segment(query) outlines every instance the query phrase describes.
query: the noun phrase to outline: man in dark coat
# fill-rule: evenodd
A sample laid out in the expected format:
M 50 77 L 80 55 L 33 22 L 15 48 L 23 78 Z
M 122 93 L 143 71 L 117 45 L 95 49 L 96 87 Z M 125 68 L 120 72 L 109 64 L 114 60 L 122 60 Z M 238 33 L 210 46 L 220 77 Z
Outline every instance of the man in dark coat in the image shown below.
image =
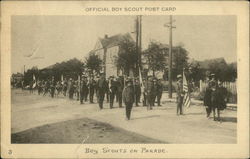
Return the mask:
M 126 85 L 124 89 L 122 94 L 124 103 L 125 103 L 126 115 L 126 119 L 129 120 L 130 120 L 131 112 L 134 101 L 134 88 L 132 82 L 132 80 L 128 80 L 127 82 L 126 80 Z
M 93 77 L 91 77 L 88 84 L 89 93 L 89 97 L 90 103 L 93 103 L 93 98 L 95 90 L 96 84 L 95 79 L 94 81 Z
M 148 82 L 147 87 L 147 94 L 149 105 L 148 109 L 152 110 L 152 108 L 154 105 L 156 95 L 156 91 L 157 87 L 156 84 L 156 80 L 151 77 Z
M 82 77 L 80 84 L 80 104 L 83 104 L 83 100 L 85 99 L 85 95 L 88 90 L 87 85 L 86 79 L 85 78 L 87 77 L 83 76 Z
M 224 87 L 223 86 L 221 81 L 219 81 L 218 86 L 216 92 L 216 103 L 215 107 L 217 110 L 217 120 L 221 122 L 220 113 L 220 111 L 226 109 L 227 95 L 227 89 Z
M 109 85 L 110 99 L 110 109 L 114 108 L 113 107 L 114 100 L 115 96 L 117 93 L 117 83 L 116 79 L 112 76 L 111 76 L 109 81 Z
M 161 100 L 163 89 L 163 85 L 160 79 L 158 79 L 157 84 L 157 102 L 158 106 L 161 106 Z
M 178 75 L 177 78 L 178 79 L 177 84 L 177 90 L 176 88 L 177 94 L 177 115 L 183 115 L 182 107 L 183 103 L 184 93 L 183 88 L 183 84 L 182 75 Z
M 108 85 L 105 78 L 104 74 L 103 73 L 101 77 L 97 82 L 97 86 L 98 100 L 99 105 L 100 109 L 103 109 L 103 104 L 105 92 L 107 91 L 107 87 Z
M 140 100 L 141 94 L 141 89 L 140 84 L 138 79 L 135 79 L 135 85 L 134 83 L 135 93 L 135 102 L 136 106 L 140 106 L 138 104 Z
M 209 77 L 207 77 L 207 80 L 206 80 L 208 84 L 207 85 L 205 89 L 204 100 L 203 98 L 204 105 L 206 108 L 207 118 L 209 118 L 212 108 L 211 99 L 211 89 L 209 83 L 210 79 L 209 81 Z
M 117 96 L 120 109 L 122 106 L 122 94 L 124 87 L 124 80 L 122 76 L 119 76 L 118 80 L 117 81 Z
M 211 80 L 209 81 L 208 86 L 211 92 L 211 103 L 210 110 L 211 108 L 213 112 L 213 117 L 214 121 L 216 120 L 215 113 L 215 111 L 217 103 L 216 104 L 217 100 L 216 102 L 217 98 L 217 89 L 218 85 L 216 80 L 215 79 L 215 74 L 211 74 L 210 77 L 211 75 Z M 211 114 L 211 110 L 210 111 Z

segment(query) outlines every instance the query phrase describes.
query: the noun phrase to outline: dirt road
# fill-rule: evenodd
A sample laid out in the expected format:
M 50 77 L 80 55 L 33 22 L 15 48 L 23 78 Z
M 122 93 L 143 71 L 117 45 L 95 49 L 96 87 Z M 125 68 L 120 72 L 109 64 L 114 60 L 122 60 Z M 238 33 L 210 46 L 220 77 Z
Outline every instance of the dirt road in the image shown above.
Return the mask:
M 88 142 L 91 143 L 155 143 L 159 142 L 170 143 L 204 143 L 208 144 L 217 143 L 236 143 L 236 139 L 237 115 L 236 111 L 226 110 L 221 113 L 223 123 L 214 122 L 212 119 L 206 119 L 205 114 L 204 106 L 192 106 L 184 112 L 185 116 L 176 116 L 176 104 L 165 102 L 162 107 L 154 107 L 154 109 L 149 111 L 144 107 L 133 107 L 132 114 L 132 120 L 129 121 L 125 120 L 125 112 L 124 108 L 119 108 L 109 109 L 108 103 L 105 104 L 103 110 L 99 110 L 98 105 L 88 103 L 80 105 L 78 101 L 62 97 L 54 99 L 47 96 L 39 96 L 35 94 L 30 94 L 26 91 L 16 90 L 12 90 L 12 105 L 11 109 L 12 113 L 11 120 L 12 136 L 14 140 L 12 142 L 22 141 L 33 142 L 42 142 L 43 137 L 45 141 L 51 143 L 74 143 L 89 135 Z M 56 137 L 46 138 L 46 133 L 50 133 L 55 135 L 60 134 Z M 96 131 L 95 124 L 100 128 Z M 107 132 L 102 132 L 102 129 L 107 130 Z M 57 137 L 64 135 L 64 138 Z M 113 137 L 118 135 L 119 138 Z M 45 134 L 40 132 L 46 132 Z

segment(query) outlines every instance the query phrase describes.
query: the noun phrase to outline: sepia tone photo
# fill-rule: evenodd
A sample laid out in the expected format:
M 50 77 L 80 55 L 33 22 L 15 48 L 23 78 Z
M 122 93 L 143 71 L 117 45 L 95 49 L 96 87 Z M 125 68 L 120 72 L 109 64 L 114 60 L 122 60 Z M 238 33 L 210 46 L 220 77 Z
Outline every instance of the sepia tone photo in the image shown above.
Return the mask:
M 11 17 L 11 143 L 18 144 L 44 143 L 49 144 L 89 143 L 94 144 L 122 144 L 126 143 L 135 144 L 149 143 L 168 144 L 237 144 L 237 138 L 237 25 L 236 16 L 232 15 L 115 15 L 75 16 L 55 16 L 17 15 Z
M 147 1 L 1 1 L 1 127 L 1 158 L 249 158 L 249 26 L 249 3 L 242 1 Z

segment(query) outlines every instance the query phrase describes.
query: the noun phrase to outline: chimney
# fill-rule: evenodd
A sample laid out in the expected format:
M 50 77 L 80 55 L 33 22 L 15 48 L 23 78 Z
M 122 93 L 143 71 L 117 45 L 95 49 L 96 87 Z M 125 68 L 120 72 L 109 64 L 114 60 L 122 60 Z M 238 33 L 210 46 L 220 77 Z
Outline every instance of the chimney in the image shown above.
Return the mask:
M 104 37 L 106 40 L 108 37 L 108 35 L 106 33 Z

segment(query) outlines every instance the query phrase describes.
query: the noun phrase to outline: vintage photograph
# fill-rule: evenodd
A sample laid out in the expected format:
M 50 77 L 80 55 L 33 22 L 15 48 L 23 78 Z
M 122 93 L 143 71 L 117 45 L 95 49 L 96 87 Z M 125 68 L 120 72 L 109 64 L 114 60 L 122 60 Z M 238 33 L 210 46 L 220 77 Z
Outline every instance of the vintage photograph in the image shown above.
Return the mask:
M 11 88 L 11 144 L 76 144 L 80 143 L 93 144 L 213 144 L 237 144 L 237 22 L 237 16 L 233 15 L 12 15 L 11 20 L 11 74 L 10 78 Z

